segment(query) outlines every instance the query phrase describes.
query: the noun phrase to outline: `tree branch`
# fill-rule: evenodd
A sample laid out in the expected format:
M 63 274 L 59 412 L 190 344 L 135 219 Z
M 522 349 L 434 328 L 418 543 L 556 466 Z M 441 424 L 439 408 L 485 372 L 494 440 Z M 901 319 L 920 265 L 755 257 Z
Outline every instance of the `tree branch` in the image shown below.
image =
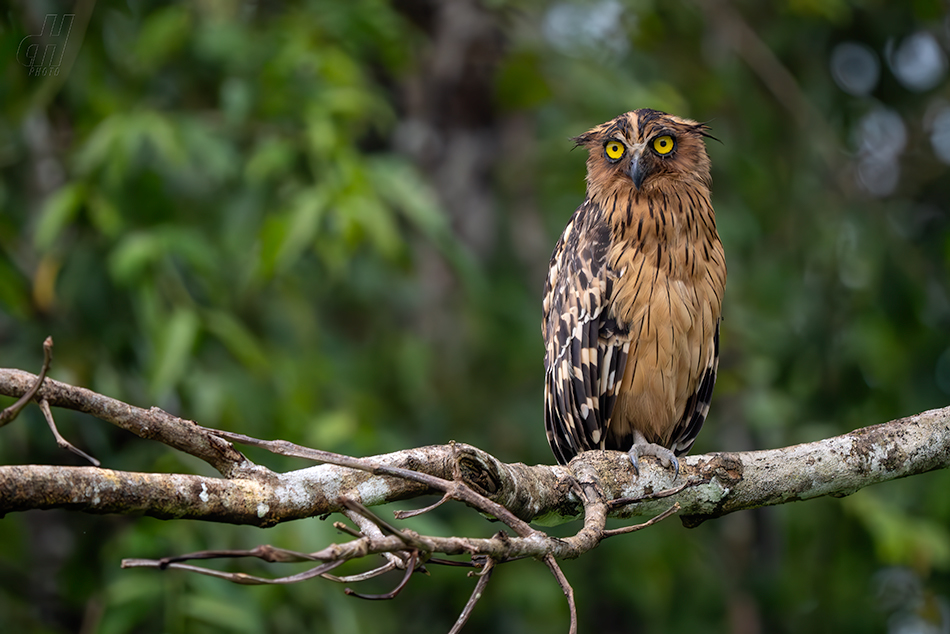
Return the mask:
M 43 344 L 44 352 L 44 361 L 39 376 L 35 377 L 33 382 L 28 390 L 22 394 L 18 400 L 12 405 L 0 411 L 0 427 L 1 427 L 12 421 L 19 413 L 34 397 L 44 381 L 52 360 L 52 355 L 53 341 L 51 337 L 47 337 Z
M 32 465 L 0 466 L 0 514 L 37 508 L 66 508 L 94 513 L 132 513 L 164 518 L 185 518 L 267 526 L 278 522 L 343 511 L 337 500 L 342 496 L 372 506 L 438 492 L 425 477 L 460 483 L 511 512 L 519 520 L 549 525 L 580 518 L 583 504 L 571 485 L 583 466 L 602 489 L 606 500 L 630 499 L 630 504 L 612 505 L 607 514 L 621 518 L 658 514 L 679 502 L 683 520 L 688 526 L 739 510 L 829 495 L 845 496 L 865 486 L 950 466 L 950 406 L 810 443 L 770 450 L 688 456 L 681 460 L 680 491 L 672 495 L 659 494 L 671 487 L 670 473 L 648 458 L 639 478 L 627 467 L 625 453 L 605 451 L 586 452 L 568 466 L 505 464 L 476 447 L 460 444 L 421 447 L 363 459 L 344 457 L 350 466 L 325 464 L 280 474 L 249 462 L 221 436 L 239 436 L 207 429 L 154 408 L 147 411 L 83 389 L 47 379 L 35 397 L 56 406 L 83 411 L 137 434 L 204 457 L 220 467 L 224 478 L 179 474 L 126 473 L 97 468 Z M 19 397 L 36 384 L 34 374 L 0 368 L 0 394 Z M 279 447 L 303 449 L 302 455 L 331 462 L 336 455 L 278 441 Z M 374 470 L 357 470 L 351 466 L 362 461 Z M 405 472 L 415 473 L 415 482 L 399 477 Z M 267 449 L 268 441 L 254 442 Z
M 50 406 L 80 411 L 122 428 L 144 438 L 157 441 L 204 460 L 223 475 L 230 476 L 253 469 L 254 465 L 233 448 L 231 444 L 214 435 L 205 433 L 193 422 L 173 416 L 156 407 L 145 410 L 102 395 L 87 389 L 73 386 L 47 378 L 33 398 L 37 400 L 46 400 Z M 19 397 L 27 393 L 39 378 L 30 373 L 13 369 L 0 369 L 0 394 Z
M 356 458 L 300 446 L 283 440 L 268 441 L 203 427 L 155 408 L 144 410 L 87 390 L 15 370 L 0 369 L 0 394 L 34 400 L 48 413 L 49 405 L 83 411 L 139 435 L 202 458 L 217 469 L 223 477 L 120 472 L 102 468 L 35 465 L 0 466 L 0 514 L 31 509 L 65 508 L 93 513 L 144 514 L 165 519 L 185 518 L 262 526 L 341 511 L 360 528 L 339 527 L 355 539 L 311 553 L 296 553 L 264 545 L 250 551 L 208 551 L 158 560 L 124 560 L 123 567 L 178 568 L 245 584 L 297 582 L 319 576 L 338 582 L 360 581 L 398 567 L 405 571 L 402 581 L 390 593 L 360 597 L 382 599 L 395 597 L 415 572 L 427 563 L 458 564 L 432 555 L 467 555 L 484 573 L 454 629 L 460 628 L 485 588 L 493 566 L 529 556 L 545 562 L 569 601 L 572 633 L 577 627 L 573 591 L 556 561 L 580 556 L 597 546 L 605 538 L 642 529 L 677 512 L 688 527 L 734 511 L 829 495 L 842 497 L 871 484 L 950 466 L 950 406 L 818 441 L 774 450 L 688 456 L 681 460 L 679 478 L 650 458 L 644 459 L 636 476 L 625 453 L 612 451 L 584 451 L 567 466 L 506 464 L 474 446 L 456 443 L 416 448 L 368 458 Z M 433 510 L 448 500 L 458 500 L 506 524 L 515 535 L 499 532 L 489 538 L 423 536 L 395 526 L 366 508 L 428 494 L 441 494 L 441 501 L 418 511 L 401 513 L 397 519 Z M 205 569 L 185 561 L 223 557 L 258 557 L 272 562 L 311 561 L 320 563 L 304 573 L 271 579 Z M 324 464 L 279 474 L 247 460 L 230 442 L 260 447 L 276 454 L 300 457 Z M 389 562 L 348 578 L 335 577 L 328 572 L 345 561 L 382 553 Z M 573 537 L 555 538 L 531 526 L 561 523 L 581 517 L 584 523 Z M 606 530 L 607 517 L 626 518 L 648 514 L 654 518 L 636 526 Z

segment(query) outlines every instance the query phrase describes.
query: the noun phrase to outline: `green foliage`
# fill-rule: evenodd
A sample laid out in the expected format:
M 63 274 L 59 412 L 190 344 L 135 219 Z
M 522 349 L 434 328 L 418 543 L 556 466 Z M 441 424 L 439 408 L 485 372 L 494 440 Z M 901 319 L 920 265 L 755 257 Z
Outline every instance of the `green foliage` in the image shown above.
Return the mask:
M 550 249 L 583 194 L 583 158 L 567 139 L 630 108 L 648 106 L 707 121 L 722 144 L 711 142 L 715 207 L 729 265 L 719 384 L 697 451 L 763 448 L 808 441 L 946 404 L 950 396 L 950 252 L 947 167 L 935 140 L 948 95 L 945 39 L 936 38 L 937 81 L 922 89 L 900 74 L 899 46 L 915 33 L 945 33 L 946 7 L 940 3 L 815 2 L 709 4 L 682 2 L 489 2 L 464 24 L 474 31 L 486 23 L 505 47 L 440 48 L 464 40 L 439 15 L 460 4 L 314 0 L 305 4 L 97 2 L 66 77 L 33 77 L 15 56 L 22 37 L 41 31 L 43 11 L 27 2 L 0 15 L 0 355 L 3 367 L 39 368 L 43 337 L 56 339 L 53 376 L 141 406 L 156 405 L 208 425 L 362 456 L 457 438 L 511 461 L 550 462 L 541 422 L 540 288 Z M 576 589 L 583 631 L 881 631 L 950 595 L 948 474 L 936 473 L 876 487 L 853 496 L 744 513 L 687 531 L 673 522 L 608 543 L 565 568 Z M 449 630 L 474 582 L 455 570 L 434 568 L 391 603 L 360 604 L 329 583 L 254 589 L 183 575 L 117 569 L 118 559 L 270 543 L 308 551 L 342 538 L 326 522 L 307 520 L 269 530 L 50 512 L 8 516 L 0 524 L 0 612 L 12 631 L 189 632 L 380 632 Z M 550 633 L 567 627 L 564 599 L 542 565 L 520 561 L 498 570 L 468 630 Z M 208 472 L 208 467 L 76 414 L 57 412 L 62 432 L 113 469 Z M 73 463 L 75 458 L 57 450 L 37 412 L 29 409 L 0 435 L 0 462 Z M 867 46 L 880 76 L 866 93 L 846 92 L 831 62 L 839 44 Z M 492 147 L 488 185 L 467 172 L 434 170 L 426 154 L 447 147 L 446 163 L 475 154 L 474 145 L 452 144 L 449 126 Z M 444 509 L 406 523 L 421 532 L 488 536 L 497 528 L 464 509 Z M 474 180 L 492 199 L 479 218 L 459 217 L 466 204 L 451 177 Z M 904 570 L 921 588 L 917 596 L 890 592 L 892 570 Z M 883 154 L 895 131 L 882 112 L 900 120 L 905 143 Z M 249 452 L 276 470 L 304 464 Z M 466 235 L 465 224 L 489 228 L 482 244 Z M 388 591 L 398 580 L 384 577 L 363 591 Z

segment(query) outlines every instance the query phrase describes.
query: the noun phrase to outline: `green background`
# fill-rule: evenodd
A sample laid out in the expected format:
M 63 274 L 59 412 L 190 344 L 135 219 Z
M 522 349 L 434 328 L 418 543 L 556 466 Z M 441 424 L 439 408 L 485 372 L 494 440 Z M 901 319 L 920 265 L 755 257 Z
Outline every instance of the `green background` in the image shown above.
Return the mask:
M 729 266 L 719 379 L 709 418 L 693 452 L 769 448 L 810 441 L 950 403 L 950 85 L 946 77 L 950 24 L 945 3 L 823 0 L 517 2 L 334 0 L 303 2 L 31 2 L 0 7 L 0 366 L 37 371 L 46 335 L 56 339 L 53 377 L 145 407 L 155 405 L 205 425 L 359 456 L 454 440 L 475 444 L 507 462 L 552 463 L 542 426 L 541 288 L 553 244 L 584 192 L 584 156 L 568 138 L 635 107 L 652 107 L 710 123 L 715 207 Z M 950 626 L 950 473 L 936 472 L 830 499 L 740 513 L 688 530 L 675 521 L 610 541 L 563 568 L 576 589 L 582 632 L 937 632 Z M 0 519 L 0 615 L 9 632 L 447 632 L 475 584 L 462 569 L 429 566 L 394 602 L 360 602 L 325 580 L 285 587 L 244 587 L 182 573 L 119 569 L 119 560 L 267 543 L 308 552 L 342 538 L 326 520 L 310 519 L 268 529 L 60 512 L 28 512 Z M 567 630 L 566 602 L 543 564 L 523 560 L 498 568 L 466 631 L 545 633 Z M 113 469 L 210 474 L 207 465 L 87 417 L 56 411 L 63 435 Z M 56 447 L 36 407 L 0 431 L 0 463 L 83 464 Z M 58 77 L 34 76 L 18 48 L 26 36 L 42 33 L 45 14 L 77 13 Z M 466 508 L 443 508 L 405 523 L 420 532 L 490 536 L 497 528 Z M 282 471 L 306 464 L 249 451 L 250 458 Z M 224 562 L 225 569 L 279 575 L 258 562 Z M 399 575 L 363 584 L 361 592 L 385 592 Z

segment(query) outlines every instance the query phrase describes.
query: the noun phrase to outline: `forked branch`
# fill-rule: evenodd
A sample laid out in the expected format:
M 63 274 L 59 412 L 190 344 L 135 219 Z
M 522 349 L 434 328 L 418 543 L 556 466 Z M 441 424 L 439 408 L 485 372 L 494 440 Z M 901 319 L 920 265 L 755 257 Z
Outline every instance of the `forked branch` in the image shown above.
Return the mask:
M 141 409 L 92 391 L 47 379 L 52 341 L 46 342 L 46 360 L 39 376 L 18 370 L 0 369 L 0 394 L 20 399 L 0 414 L 0 426 L 11 422 L 28 403 L 36 401 L 61 445 L 85 456 L 57 434 L 50 407 L 61 407 L 85 412 L 133 433 L 201 458 L 216 468 L 222 477 L 121 472 L 101 468 L 36 465 L 0 466 L 0 514 L 31 509 L 64 508 L 93 513 L 144 514 L 162 518 L 188 518 L 260 526 L 336 512 L 344 513 L 358 528 L 337 522 L 337 529 L 353 538 L 312 553 L 299 553 L 264 545 L 248 551 L 208 551 L 154 560 L 126 559 L 122 566 L 185 570 L 243 584 L 286 584 L 320 577 L 351 585 L 399 568 L 404 576 L 390 593 L 366 596 L 349 589 L 346 593 L 371 599 L 393 599 L 418 571 L 431 564 L 464 565 L 481 570 L 475 588 L 452 631 L 462 628 L 497 566 L 527 556 L 545 562 L 569 601 L 572 633 L 578 628 L 572 590 L 557 561 L 583 555 L 606 538 L 640 530 L 677 513 L 688 526 L 735 511 L 827 495 L 844 496 L 870 484 L 950 466 L 950 408 L 935 410 L 803 445 L 755 452 L 706 454 L 683 458 L 678 479 L 651 459 L 643 459 L 639 476 L 635 475 L 624 452 L 587 451 L 566 466 L 506 464 L 476 447 L 458 443 L 417 448 L 366 458 L 339 455 L 280 440 L 263 440 L 200 426 L 155 408 Z M 397 520 L 432 511 L 448 501 L 458 501 L 502 522 L 509 529 L 488 537 L 445 537 L 418 535 L 378 516 L 368 507 L 430 494 L 441 496 L 435 504 L 413 511 L 396 512 Z M 301 574 L 271 578 L 212 570 L 188 562 L 205 559 L 255 557 L 277 564 L 312 560 L 316 565 Z M 252 463 L 232 443 L 255 446 L 277 454 L 312 460 L 320 465 L 281 474 Z M 385 561 L 357 574 L 339 577 L 330 572 L 345 562 L 381 554 Z M 582 517 L 584 523 L 573 537 L 555 538 L 533 526 L 560 523 Z M 653 515 L 646 523 L 606 530 L 607 517 L 628 517 Z

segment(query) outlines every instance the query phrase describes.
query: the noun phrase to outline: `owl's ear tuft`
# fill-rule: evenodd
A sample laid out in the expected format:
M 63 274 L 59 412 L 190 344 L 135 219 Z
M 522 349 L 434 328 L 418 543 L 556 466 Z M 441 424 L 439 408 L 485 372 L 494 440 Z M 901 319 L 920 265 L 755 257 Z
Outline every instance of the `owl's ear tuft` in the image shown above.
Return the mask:
M 716 137 L 709 133 L 710 128 L 704 123 L 700 123 L 693 126 L 694 131 L 698 133 L 700 136 L 722 143 L 722 141 Z
M 593 133 L 589 131 L 577 136 L 571 138 L 570 140 L 574 142 L 575 147 L 585 147 L 589 145 L 593 139 Z

